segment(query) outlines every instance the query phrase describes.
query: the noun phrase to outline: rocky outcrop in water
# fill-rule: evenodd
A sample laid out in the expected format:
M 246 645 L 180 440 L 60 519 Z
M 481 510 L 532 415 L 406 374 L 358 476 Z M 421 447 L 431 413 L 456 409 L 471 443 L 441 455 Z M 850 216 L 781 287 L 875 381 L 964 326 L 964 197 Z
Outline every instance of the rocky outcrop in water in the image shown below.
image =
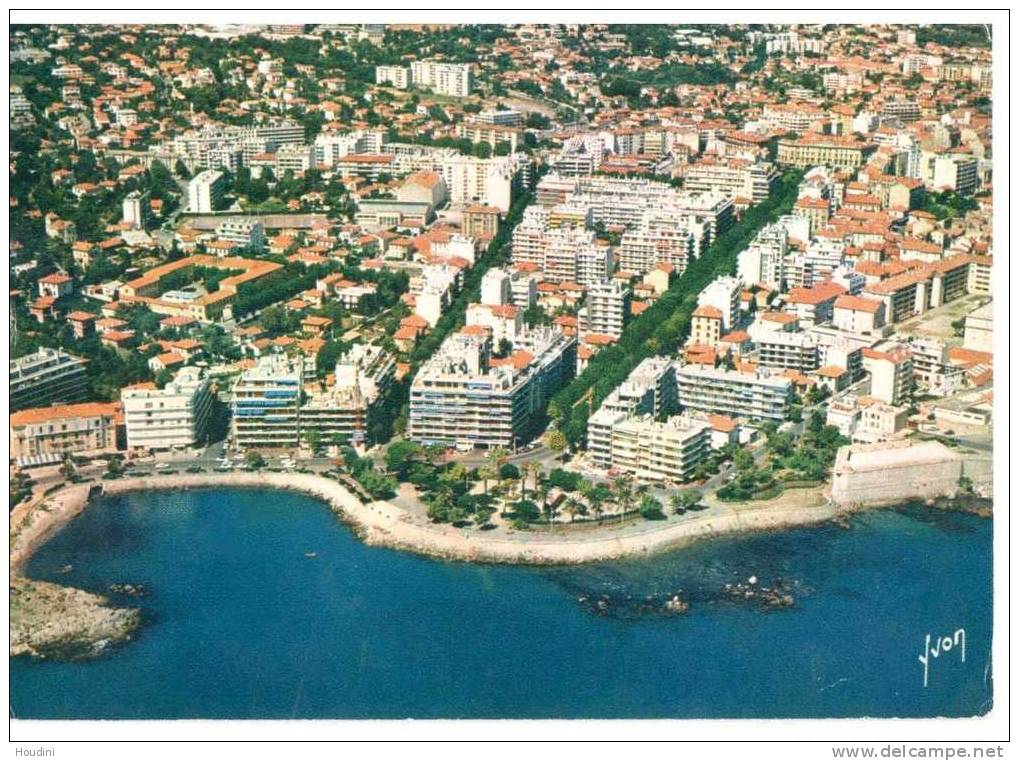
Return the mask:
M 689 611 L 690 605 L 679 592 L 662 598 L 654 596 L 639 598 L 628 595 L 611 595 L 607 594 L 585 595 L 578 598 L 578 602 L 583 608 L 596 615 L 628 619 L 650 615 L 680 615 Z
M 764 610 L 793 607 L 795 600 L 791 593 L 791 587 L 785 582 L 780 580 L 773 586 L 760 585 L 756 576 L 751 576 L 747 581 L 734 584 L 726 584 L 724 588 L 724 594 L 732 601 L 748 603 L 755 605 Z
M 50 658 L 58 660 L 80 660 L 98 657 L 110 645 L 129 640 L 142 621 L 139 609 L 111 607 L 105 597 L 69 587 L 14 576 L 10 582 L 10 656 L 28 655 L 38 658 Z

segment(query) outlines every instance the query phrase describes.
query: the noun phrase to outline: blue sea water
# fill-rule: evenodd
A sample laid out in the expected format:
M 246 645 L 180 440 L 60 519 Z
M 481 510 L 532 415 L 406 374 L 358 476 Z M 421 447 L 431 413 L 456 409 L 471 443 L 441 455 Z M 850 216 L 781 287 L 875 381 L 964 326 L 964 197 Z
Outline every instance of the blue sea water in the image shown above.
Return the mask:
M 991 520 L 915 507 L 864 514 L 848 529 L 829 526 L 709 541 L 649 559 L 563 568 L 509 567 L 442 562 L 361 544 L 322 503 L 303 495 L 261 490 L 199 490 L 134 494 L 96 502 L 34 556 L 29 575 L 102 593 L 113 583 L 142 583 L 150 594 L 116 602 L 143 607 L 145 622 L 135 639 L 87 663 L 11 659 L 11 709 L 16 718 L 530 718 L 968 716 L 989 711 L 991 696 Z M 787 583 L 796 601 L 792 608 L 772 610 L 726 597 L 722 590 L 753 575 L 764 585 Z M 919 660 L 926 633 L 935 636 L 966 630 L 966 662 L 955 649 L 932 660 L 926 689 Z M 685 615 L 664 615 L 660 602 L 679 591 L 692 605 Z

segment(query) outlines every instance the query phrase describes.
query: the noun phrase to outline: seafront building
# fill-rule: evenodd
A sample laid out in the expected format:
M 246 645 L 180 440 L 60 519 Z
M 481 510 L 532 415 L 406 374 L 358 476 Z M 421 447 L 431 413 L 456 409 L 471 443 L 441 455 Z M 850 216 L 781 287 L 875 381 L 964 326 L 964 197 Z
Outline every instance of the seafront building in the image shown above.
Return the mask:
M 124 388 L 121 392 L 128 448 L 134 449 L 163 450 L 192 447 L 204 442 L 208 435 L 214 399 L 210 381 L 200 367 L 185 367 L 178 372 L 174 379 L 161 389 L 149 384 Z
M 367 441 L 369 418 L 373 415 L 381 397 L 392 382 L 395 368 L 395 359 L 379 346 L 358 343 L 340 357 L 335 367 L 335 381 L 323 391 L 309 393 L 298 409 L 300 435 L 305 438 L 311 431 L 327 446 L 360 445 Z
M 260 357 L 255 366 L 243 372 L 234 383 L 232 394 L 232 438 L 237 448 L 286 448 L 300 446 L 298 415 L 302 390 L 303 364 L 280 354 Z
M 678 405 L 675 364 L 667 357 L 650 357 L 643 360 L 629 375 L 626 380 L 606 397 L 599 408 L 588 420 L 587 447 L 589 454 L 596 465 L 603 468 L 610 468 L 612 463 L 611 446 L 612 427 L 618 422 L 632 416 L 647 415 L 656 418 L 676 412 Z
M 676 373 L 679 403 L 685 409 L 758 420 L 784 420 L 793 397 L 792 381 L 783 375 L 761 371 L 750 372 L 690 364 L 677 368 Z
M 576 364 L 576 339 L 549 329 L 538 329 L 526 332 L 515 340 L 512 353 L 502 360 L 492 356 L 492 341 L 486 329 L 475 325 L 449 337 L 419 371 L 411 385 L 408 439 L 422 443 L 491 448 L 497 446 L 511 448 L 523 443 L 535 434 L 550 396 L 572 378 Z
M 19 466 L 34 462 L 59 461 L 62 457 L 71 455 L 88 456 L 117 451 L 117 429 L 122 419 L 120 403 L 87 402 L 79 404 L 49 406 L 21 410 L 10 415 L 10 456 Z
M 611 467 L 627 471 L 643 481 L 680 483 L 690 479 L 696 467 L 710 452 L 711 425 L 706 422 L 679 415 L 671 417 L 664 421 L 657 421 L 649 415 L 622 419 L 612 426 L 610 444 Z
M 325 446 L 362 445 L 368 441 L 369 422 L 393 378 L 395 367 L 395 358 L 379 346 L 356 344 L 337 360 L 332 381 L 326 387 L 314 381 L 305 385 L 306 371 L 300 359 L 274 354 L 261 357 L 255 366 L 241 374 L 233 386 L 233 442 L 239 448 L 295 448 L 315 437 Z
M 85 400 L 87 391 L 86 360 L 54 348 L 43 347 L 31 354 L 10 361 L 9 392 L 9 410 L 14 411 L 30 407 L 41 407 L 55 403 L 69 403 Z

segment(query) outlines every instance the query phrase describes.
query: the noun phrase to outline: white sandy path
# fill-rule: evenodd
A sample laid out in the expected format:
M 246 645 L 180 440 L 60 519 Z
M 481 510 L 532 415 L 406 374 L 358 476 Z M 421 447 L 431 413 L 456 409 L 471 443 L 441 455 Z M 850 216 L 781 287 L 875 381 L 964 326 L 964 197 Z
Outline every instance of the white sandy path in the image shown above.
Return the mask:
M 323 499 L 356 530 L 361 539 L 370 545 L 387 546 L 442 558 L 489 562 L 537 564 L 569 564 L 644 555 L 685 544 L 700 538 L 724 534 L 776 529 L 818 523 L 834 518 L 838 510 L 815 494 L 738 506 L 716 505 L 704 514 L 692 513 L 679 520 L 661 524 L 644 523 L 616 528 L 608 526 L 573 532 L 517 532 L 510 536 L 474 530 L 467 532 L 451 526 L 417 523 L 403 510 L 387 502 L 362 503 L 341 484 L 323 476 L 295 473 L 248 472 L 236 473 L 158 475 L 103 481 L 105 494 L 118 494 L 142 490 L 249 487 L 292 489 Z M 88 484 L 71 486 L 46 499 L 52 506 L 49 512 L 36 512 L 30 524 L 21 528 L 11 547 L 11 568 L 21 568 L 33 551 L 77 513 L 87 502 Z

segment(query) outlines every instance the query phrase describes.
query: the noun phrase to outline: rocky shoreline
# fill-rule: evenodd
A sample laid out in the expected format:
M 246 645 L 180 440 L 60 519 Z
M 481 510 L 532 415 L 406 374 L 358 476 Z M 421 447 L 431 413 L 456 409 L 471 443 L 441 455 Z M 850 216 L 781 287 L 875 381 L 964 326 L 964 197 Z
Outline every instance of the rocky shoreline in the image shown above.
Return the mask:
M 406 512 L 387 502 L 363 503 L 338 481 L 319 475 L 246 472 L 236 473 L 159 475 L 103 481 L 103 493 L 113 495 L 139 491 L 203 488 L 262 488 L 295 490 L 323 500 L 366 544 L 413 552 L 442 560 L 533 565 L 568 565 L 650 555 L 712 537 L 775 530 L 832 522 L 850 528 L 846 517 L 865 508 L 839 509 L 820 493 L 754 503 L 718 505 L 711 514 L 699 514 L 652 531 L 641 530 L 593 535 L 525 533 L 502 537 L 485 533 L 471 534 L 451 526 L 415 523 Z M 142 621 L 139 609 L 113 607 L 106 597 L 65 586 L 23 578 L 22 571 L 33 551 L 88 505 L 91 487 L 78 483 L 43 499 L 14 526 L 11 532 L 11 655 L 59 658 L 86 658 L 98 655 L 110 644 L 128 640 Z M 958 509 L 989 517 L 990 500 L 960 506 L 957 500 L 938 500 L 929 507 L 944 510 Z M 128 585 L 110 591 L 135 596 L 145 593 L 142 588 Z M 678 597 L 667 610 L 673 614 L 684 612 L 686 601 Z
M 10 656 L 26 655 L 41 659 L 82 660 L 100 656 L 109 646 L 130 640 L 141 623 L 141 613 L 139 609 L 113 607 L 106 597 L 70 587 L 14 576 L 10 582 Z

